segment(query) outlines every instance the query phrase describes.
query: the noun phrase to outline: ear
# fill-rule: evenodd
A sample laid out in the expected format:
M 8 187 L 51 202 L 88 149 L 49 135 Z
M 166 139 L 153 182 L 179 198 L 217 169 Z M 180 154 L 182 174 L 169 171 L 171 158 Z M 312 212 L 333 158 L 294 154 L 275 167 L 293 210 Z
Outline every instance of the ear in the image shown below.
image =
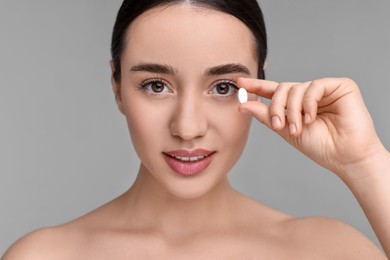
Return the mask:
M 263 67 L 263 70 L 266 71 L 268 64 L 268 60 L 265 60 Z
M 123 105 L 122 101 L 121 92 L 121 87 L 119 82 L 114 78 L 115 66 L 113 61 L 111 59 L 110 63 L 111 71 L 111 80 L 112 88 L 118 108 L 123 115 L 124 113 Z

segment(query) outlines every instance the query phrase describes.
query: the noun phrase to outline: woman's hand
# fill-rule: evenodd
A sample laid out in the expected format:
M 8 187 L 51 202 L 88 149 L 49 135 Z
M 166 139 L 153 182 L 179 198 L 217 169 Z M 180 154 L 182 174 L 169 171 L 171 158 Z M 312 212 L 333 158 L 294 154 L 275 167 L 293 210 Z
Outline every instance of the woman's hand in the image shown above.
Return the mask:
M 375 232 L 388 257 L 390 258 L 390 193 L 389 189 L 390 181 L 390 154 L 381 143 L 377 135 L 371 118 L 364 103 L 358 87 L 353 80 L 342 78 L 326 78 L 303 83 L 280 83 L 264 80 L 240 78 L 237 84 L 255 95 L 271 99 L 269 106 L 258 101 L 249 101 L 239 106 L 240 111 L 250 113 L 263 123 L 272 129 L 300 151 L 321 165 L 336 173 L 348 186 L 357 199 Z
M 354 169 L 357 165 L 385 150 L 377 135 L 371 118 L 368 112 L 356 83 L 350 79 L 344 78 L 327 78 L 301 83 L 280 83 L 264 80 L 244 78 L 240 78 L 238 84 L 249 92 L 271 100 L 269 106 L 258 101 L 249 101 L 239 106 L 240 111 L 250 113 L 260 121 L 276 132 L 288 142 L 304 154 L 324 167 L 334 172 L 343 179 L 350 175 L 350 169 Z

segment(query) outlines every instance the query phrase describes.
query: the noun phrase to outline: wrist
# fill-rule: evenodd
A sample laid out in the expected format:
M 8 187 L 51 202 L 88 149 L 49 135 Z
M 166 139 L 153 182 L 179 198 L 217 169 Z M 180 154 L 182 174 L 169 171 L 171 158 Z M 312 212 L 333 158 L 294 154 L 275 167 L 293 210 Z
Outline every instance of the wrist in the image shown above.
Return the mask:
M 373 153 L 362 160 L 350 164 L 344 167 L 343 174 L 341 178 L 350 188 L 355 188 L 359 189 L 362 187 L 367 187 L 370 183 L 373 184 L 377 182 L 381 182 L 382 179 L 386 179 L 390 178 L 390 154 L 383 145 Z

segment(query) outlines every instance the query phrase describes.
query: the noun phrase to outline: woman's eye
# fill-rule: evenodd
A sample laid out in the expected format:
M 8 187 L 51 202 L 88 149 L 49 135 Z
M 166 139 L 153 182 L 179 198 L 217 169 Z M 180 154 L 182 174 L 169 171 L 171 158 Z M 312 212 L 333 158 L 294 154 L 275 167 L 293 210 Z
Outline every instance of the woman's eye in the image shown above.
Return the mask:
M 229 96 L 237 92 L 238 88 L 235 84 L 228 82 L 221 82 L 223 83 L 218 83 L 211 91 L 211 93 L 216 94 L 222 96 Z
M 146 83 L 141 86 L 142 88 L 147 90 L 147 91 L 152 93 L 155 94 L 160 94 L 164 93 L 171 92 L 171 91 L 164 82 L 160 81 L 153 81 Z

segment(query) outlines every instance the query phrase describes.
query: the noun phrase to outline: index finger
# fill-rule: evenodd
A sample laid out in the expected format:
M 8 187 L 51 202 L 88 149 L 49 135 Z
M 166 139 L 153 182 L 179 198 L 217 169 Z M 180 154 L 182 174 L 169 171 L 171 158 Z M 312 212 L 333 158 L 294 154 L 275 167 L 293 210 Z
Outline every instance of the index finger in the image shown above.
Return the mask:
M 258 96 L 264 97 L 268 99 L 271 99 L 276 90 L 279 85 L 279 83 L 277 82 L 266 80 L 250 78 L 242 78 L 242 77 L 237 80 L 237 83 L 238 87 L 242 87 L 246 89 L 249 92 L 257 95 Z

